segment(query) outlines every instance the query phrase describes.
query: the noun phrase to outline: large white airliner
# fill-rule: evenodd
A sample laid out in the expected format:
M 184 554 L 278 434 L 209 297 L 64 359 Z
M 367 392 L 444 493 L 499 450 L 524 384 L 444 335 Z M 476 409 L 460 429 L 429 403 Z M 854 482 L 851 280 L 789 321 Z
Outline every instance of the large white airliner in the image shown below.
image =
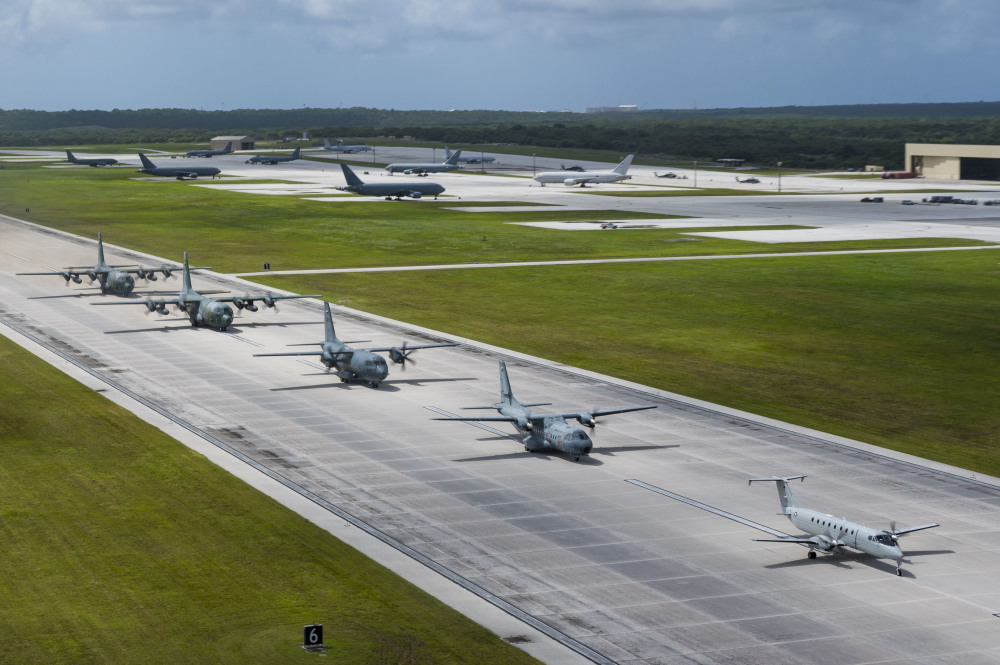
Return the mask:
M 562 183 L 568 186 L 579 185 L 584 188 L 588 183 L 610 183 L 632 178 L 626 173 L 635 155 L 629 155 L 611 171 L 583 171 L 579 172 L 555 171 L 539 173 L 532 178 L 544 186 L 548 183 Z

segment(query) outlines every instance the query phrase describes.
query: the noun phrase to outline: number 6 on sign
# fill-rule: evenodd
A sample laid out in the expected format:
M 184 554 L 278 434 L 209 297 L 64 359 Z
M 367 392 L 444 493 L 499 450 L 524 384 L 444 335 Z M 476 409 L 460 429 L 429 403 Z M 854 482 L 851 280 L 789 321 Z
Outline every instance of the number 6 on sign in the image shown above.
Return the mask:
M 314 646 L 318 646 L 323 644 L 323 628 L 322 624 L 315 624 L 313 625 L 308 625 L 304 627 L 304 634 L 303 641 L 305 647 Z

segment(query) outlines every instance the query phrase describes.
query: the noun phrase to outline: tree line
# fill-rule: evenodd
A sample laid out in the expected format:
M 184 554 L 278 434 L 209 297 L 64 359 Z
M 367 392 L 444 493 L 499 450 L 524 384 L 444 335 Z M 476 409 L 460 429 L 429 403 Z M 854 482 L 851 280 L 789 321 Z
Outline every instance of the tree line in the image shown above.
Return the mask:
M 789 168 L 839 169 L 880 163 L 890 169 L 902 168 L 905 143 L 1000 144 L 1000 103 L 983 102 L 966 104 L 918 104 L 713 110 L 645 111 L 594 114 L 491 111 L 403 111 L 362 108 L 325 109 L 201 111 L 186 109 L 160 109 L 46 112 L 26 110 L 0 110 L 0 145 L 21 146 L 205 142 L 217 134 L 250 135 L 262 141 L 309 133 L 318 137 L 370 139 L 408 136 L 420 141 L 465 145 L 512 144 L 553 148 L 573 148 L 634 153 L 651 159 L 680 160 L 739 158 L 758 165 L 772 165 L 779 161 Z

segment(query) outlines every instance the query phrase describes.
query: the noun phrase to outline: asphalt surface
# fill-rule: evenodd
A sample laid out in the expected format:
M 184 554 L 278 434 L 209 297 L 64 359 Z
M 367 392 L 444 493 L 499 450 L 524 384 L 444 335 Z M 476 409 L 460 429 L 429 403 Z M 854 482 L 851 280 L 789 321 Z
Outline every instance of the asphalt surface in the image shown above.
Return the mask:
M 0 321 L 24 331 L 237 454 L 358 521 L 457 578 L 481 596 L 508 604 L 593 661 L 627 663 L 994 663 L 1000 660 L 1000 487 L 996 480 L 816 433 L 477 344 L 416 352 L 417 364 L 402 372 L 396 366 L 380 389 L 341 384 L 308 359 L 250 357 L 322 338 L 320 303 L 294 301 L 238 319 L 229 333 L 191 328 L 184 319 L 143 315 L 144 307 L 92 307 L 84 289 L 55 277 L 13 277 L 14 272 L 92 263 L 95 243 L 3 222 L 0 258 Z M 627 483 L 632 477 L 776 529 L 789 530 L 771 487 L 746 485 L 747 477 L 808 474 L 795 493 L 803 504 L 871 525 L 939 523 L 943 526 L 901 539 L 906 558 L 903 578 L 893 576 L 894 564 L 851 551 L 810 561 L 799 546 L 752 542 L 754 530 Z M 553 402 L 552 410 L 656 404 L 656 410 L 607 417 L 597 428 L 594 453 L 577 464 L 560 454 L 526 454 L 503 422 L 490 429 L 430 420 L 438 413 L 497 400 L 497 358 L 506 359 L 515 395 L 524 402 Z M 344 339 L 365 339 L 372 346 L 450 338 L 334 307 L 338 333 Z M 243 284 L 221 276 L 196 276 L 195 286 L 243 291 Z M 135 264 L 137 255 L 108 248 L 108 260 Z M 547 186 L 554 196 L 610 203 Z M 821 207 L 803 207 L 802 216 L 837 217 Z M 733 216 L 737 202 L 703 204 Z M 662 201 L 628 200 L 642 206 L 662 206 Z M 562 655 L 547 655 L 548 662 L 567 662 Z

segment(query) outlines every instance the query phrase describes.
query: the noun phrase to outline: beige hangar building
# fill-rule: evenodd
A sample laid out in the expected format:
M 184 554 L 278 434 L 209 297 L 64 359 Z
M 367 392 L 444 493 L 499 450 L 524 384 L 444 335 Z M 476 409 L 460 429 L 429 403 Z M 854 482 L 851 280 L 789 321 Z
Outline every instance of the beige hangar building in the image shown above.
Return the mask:
M 905 168 L 919 176 L 937 179 L 970 180 L 983 180 L 1000 181 L 1000 146 L 986 145 L 928 144 L 909 144 L 905 144 Z

